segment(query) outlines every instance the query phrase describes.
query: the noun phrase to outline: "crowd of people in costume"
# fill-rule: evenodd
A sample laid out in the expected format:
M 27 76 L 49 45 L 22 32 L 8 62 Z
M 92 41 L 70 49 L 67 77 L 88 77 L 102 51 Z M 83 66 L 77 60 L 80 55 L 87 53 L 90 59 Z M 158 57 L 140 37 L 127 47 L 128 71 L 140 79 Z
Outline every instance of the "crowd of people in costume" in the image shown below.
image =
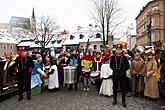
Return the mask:
M 100 94 L 107 96 L 113 96 L 113 100 L 112 104 L 115 105 L 117 104 L 117 95 L 118 91 L 121 91 L 122 97 L 122 103 L 123 107 L 126 107 L 126 96 L 133 96 L 129 93 L 134 93 L 134 97 L 139 97 L 159 98 L 159 91 L 158 84 L 160 83 L 161 86 L 164 86 L 165 80 L 165 45 L 163 45 L 163 49 L 157 58 L 155 55 L 156 52 L 151 48 L 146 48 L 142 54 L 138 49 L 132 54 L 125 49 L 124 49 L 122 44 L 116 44 L 115 50 L 111 50 L 110 48 L 106 47 L 103 53 L 97 51 L 93 56 L 91 50 L 86 50 L 83 55 L 75 49 L 72 49 L 69 54 L 65 52 L 61 52 L 58 58 L 53 58 L 50 54 L 46 56 L 44 63 L 43 60 L 43 53 L 37 52 L 30 56 L 25 48 L 18 50 L 18 56 L 13 64 L 14 68 L 8 63 L 11 63 L 11 58 L 10 60 L 8 55 L 6 58 L 8 59 L 4 67 L 4 71 L 11 75 L 11 71 L 15 71 L 18 77 L 18 81 L 19 101 L 23 100 L 23 95 L 24 89 L 27 93 L 27 99 L 31 101 L 31 95 L 35 95 L 41 93 L 42 89 L 46 88 L 50 91 L 54 91 L 59 90 L 62 88 L 66 88 L 69 90 L 75 89 L 76 90 L 81 90 L 85 92 L 90 92 L 91 86 L 95 86 L 95 90 Z M 78 82 L 83 82 L 81 87 L 80 83 Z M 82 87 L 83 85 L 83 89 L 79 88 Z

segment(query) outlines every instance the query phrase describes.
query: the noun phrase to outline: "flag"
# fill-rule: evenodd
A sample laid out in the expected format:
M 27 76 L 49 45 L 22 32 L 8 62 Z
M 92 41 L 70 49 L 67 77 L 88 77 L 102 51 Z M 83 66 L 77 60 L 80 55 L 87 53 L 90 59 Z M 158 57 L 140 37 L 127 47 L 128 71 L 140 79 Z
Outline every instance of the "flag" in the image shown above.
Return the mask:
M 147 22 L 147 31 L 148 37 L 151 37 L 151 29 L 152 23 L 151 16 L 150 16 Z

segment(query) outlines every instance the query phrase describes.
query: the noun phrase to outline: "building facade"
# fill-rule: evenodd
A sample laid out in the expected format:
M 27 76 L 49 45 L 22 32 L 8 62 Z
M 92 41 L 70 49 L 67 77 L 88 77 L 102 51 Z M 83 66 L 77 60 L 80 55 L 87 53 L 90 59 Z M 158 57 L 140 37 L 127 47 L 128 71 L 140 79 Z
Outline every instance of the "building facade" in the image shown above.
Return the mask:
M 0 32 L 3 33 L 10 31 L 9 30 L 9 23 L 0 23 Z
M 25 33 L 23 32 L 27 30 L 30 29 L 31 25 L 30 23 L 30 19 L 29 18 L 19 17 L 12 16 L 10 22 L 10 33 L 21 33 L 19 34 Z
M 159 41 L 164 42 L 165 40 L 165 0 L 153 0 L 149 2 L 148 2 L 146 6 L 142 9 L 136 18 L 136 28 L 137 36 L 136 38 L 137 46 L 142 45 L 152 45 L 154 43 Z
M 128 44 L 128 49 L 131 50 L 135 47 L 136 43 L 136 35 L 133 35 L 129 37 L 128 40 L 129 46 Z

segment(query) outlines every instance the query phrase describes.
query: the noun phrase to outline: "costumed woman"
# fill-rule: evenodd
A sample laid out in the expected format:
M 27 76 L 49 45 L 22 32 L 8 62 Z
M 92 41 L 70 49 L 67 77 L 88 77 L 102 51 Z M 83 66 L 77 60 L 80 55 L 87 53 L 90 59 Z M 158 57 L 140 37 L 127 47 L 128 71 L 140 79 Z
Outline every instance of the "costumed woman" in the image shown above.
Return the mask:
M 36 58 L 38 59 L 34 62 L 34 67 L 32 71 L 31 82 L 31 87 L 32 95 L 36 95 L 40 93 L 41 93 L 41 84 L 43 83 L 41 79 L 41 75 L 45 77 L 46 79 L 47 75 L 47 73 L 46 75 L 42 69 L 42 56 L 40 54 L 36 54 Z
M 12 86 L 13 88 L 15 84 L 15 78 L 16 74 L 13 74 L 16 72 L 13 71 L 15 67 L 14 63 L 15 65 L 15 62 L 12 57 L 12 55 L 8 54 L 5 55 L 6 59 L 6 60 L 3 71 L 4 71 L 3 83 L 9 82 L 8 83 L 9 90 Z
M 92 67 L 93 59 L 93 57 L 91 55 L 89 50 L 88 49 L 85 53 L 85 54 L 82 58 L 81 67 L 82 65 L 82 75 L 84 87 L 83 91 L 89 91 L 90 86 L 91 84 L 90 75 Z
M 112 69 L 110 67 L 110 59 L 106 57 L 105 56 L 103 63 L 101 67 L 100 78 L 103 79 L 99 93 L 100 94 L 102 94 L 106 96 L 112 96 L 113 94 L 113 90 L 112 86 L 113 88 L 112 74 Z
M 159 98 L 158 82 L 157 81 L 156 76 L 156 72 L 157 64 L 154 58 L 153 57 L 153 51 L 150 47 L 149 49 L 146 49 L 145 54 L 147 57 L 147 59 L 145 63 L 146 69 L 146 73 L 145 75 L 146 79 L 145 83 L 144 96 L 152 98 Z
M 51 66 L 48 73 L 49 77 L 48 82 L 48 89 L 51 91 L 57 90 L 59 87 L 58 74 L 57 66 L 56 65 L 55 61 L 52 60 L 51 62 L 50 60 Z

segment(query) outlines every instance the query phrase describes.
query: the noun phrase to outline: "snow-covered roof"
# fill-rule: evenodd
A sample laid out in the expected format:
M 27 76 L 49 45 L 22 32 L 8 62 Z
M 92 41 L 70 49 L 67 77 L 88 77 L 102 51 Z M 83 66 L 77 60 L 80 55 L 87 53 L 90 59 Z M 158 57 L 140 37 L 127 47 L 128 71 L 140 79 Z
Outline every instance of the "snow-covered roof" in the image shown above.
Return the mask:
M 34 42 L 32 42 L 30 46 L 30 48 L 38 48 L 42 46 L 39 45 Z
M 16 46 L 29 46 L 29 48 L 32 44 L 32 41 L 23 41 L 25 42 L 21 42 Z
M 66 40 L 64 41 L 63 45 L 75 45 L 80 43 L 87 42 L 89 38 L 89 42 L 94 42 L 103 41 L 102 38 L 102 34 L 100 32 L 80 32 L 78 33 L 73 33 L 69 35 L 68 36 Z M 97 38 L 96 35 L 98 33 L 101 35 L 101 38 Z M 80 39 L 80 36 L 82 33 L 83 37 L 83 38 Z M 70 39 L 70 36 L 74 36 L 74 38 L 72 39 Z
M 3 43 L 10 43 L 17 44 L 17 42 L 15 38 L 13 38 L 11 34 L 4 32 L 6 33 L 0 33 L 0 42 Z

